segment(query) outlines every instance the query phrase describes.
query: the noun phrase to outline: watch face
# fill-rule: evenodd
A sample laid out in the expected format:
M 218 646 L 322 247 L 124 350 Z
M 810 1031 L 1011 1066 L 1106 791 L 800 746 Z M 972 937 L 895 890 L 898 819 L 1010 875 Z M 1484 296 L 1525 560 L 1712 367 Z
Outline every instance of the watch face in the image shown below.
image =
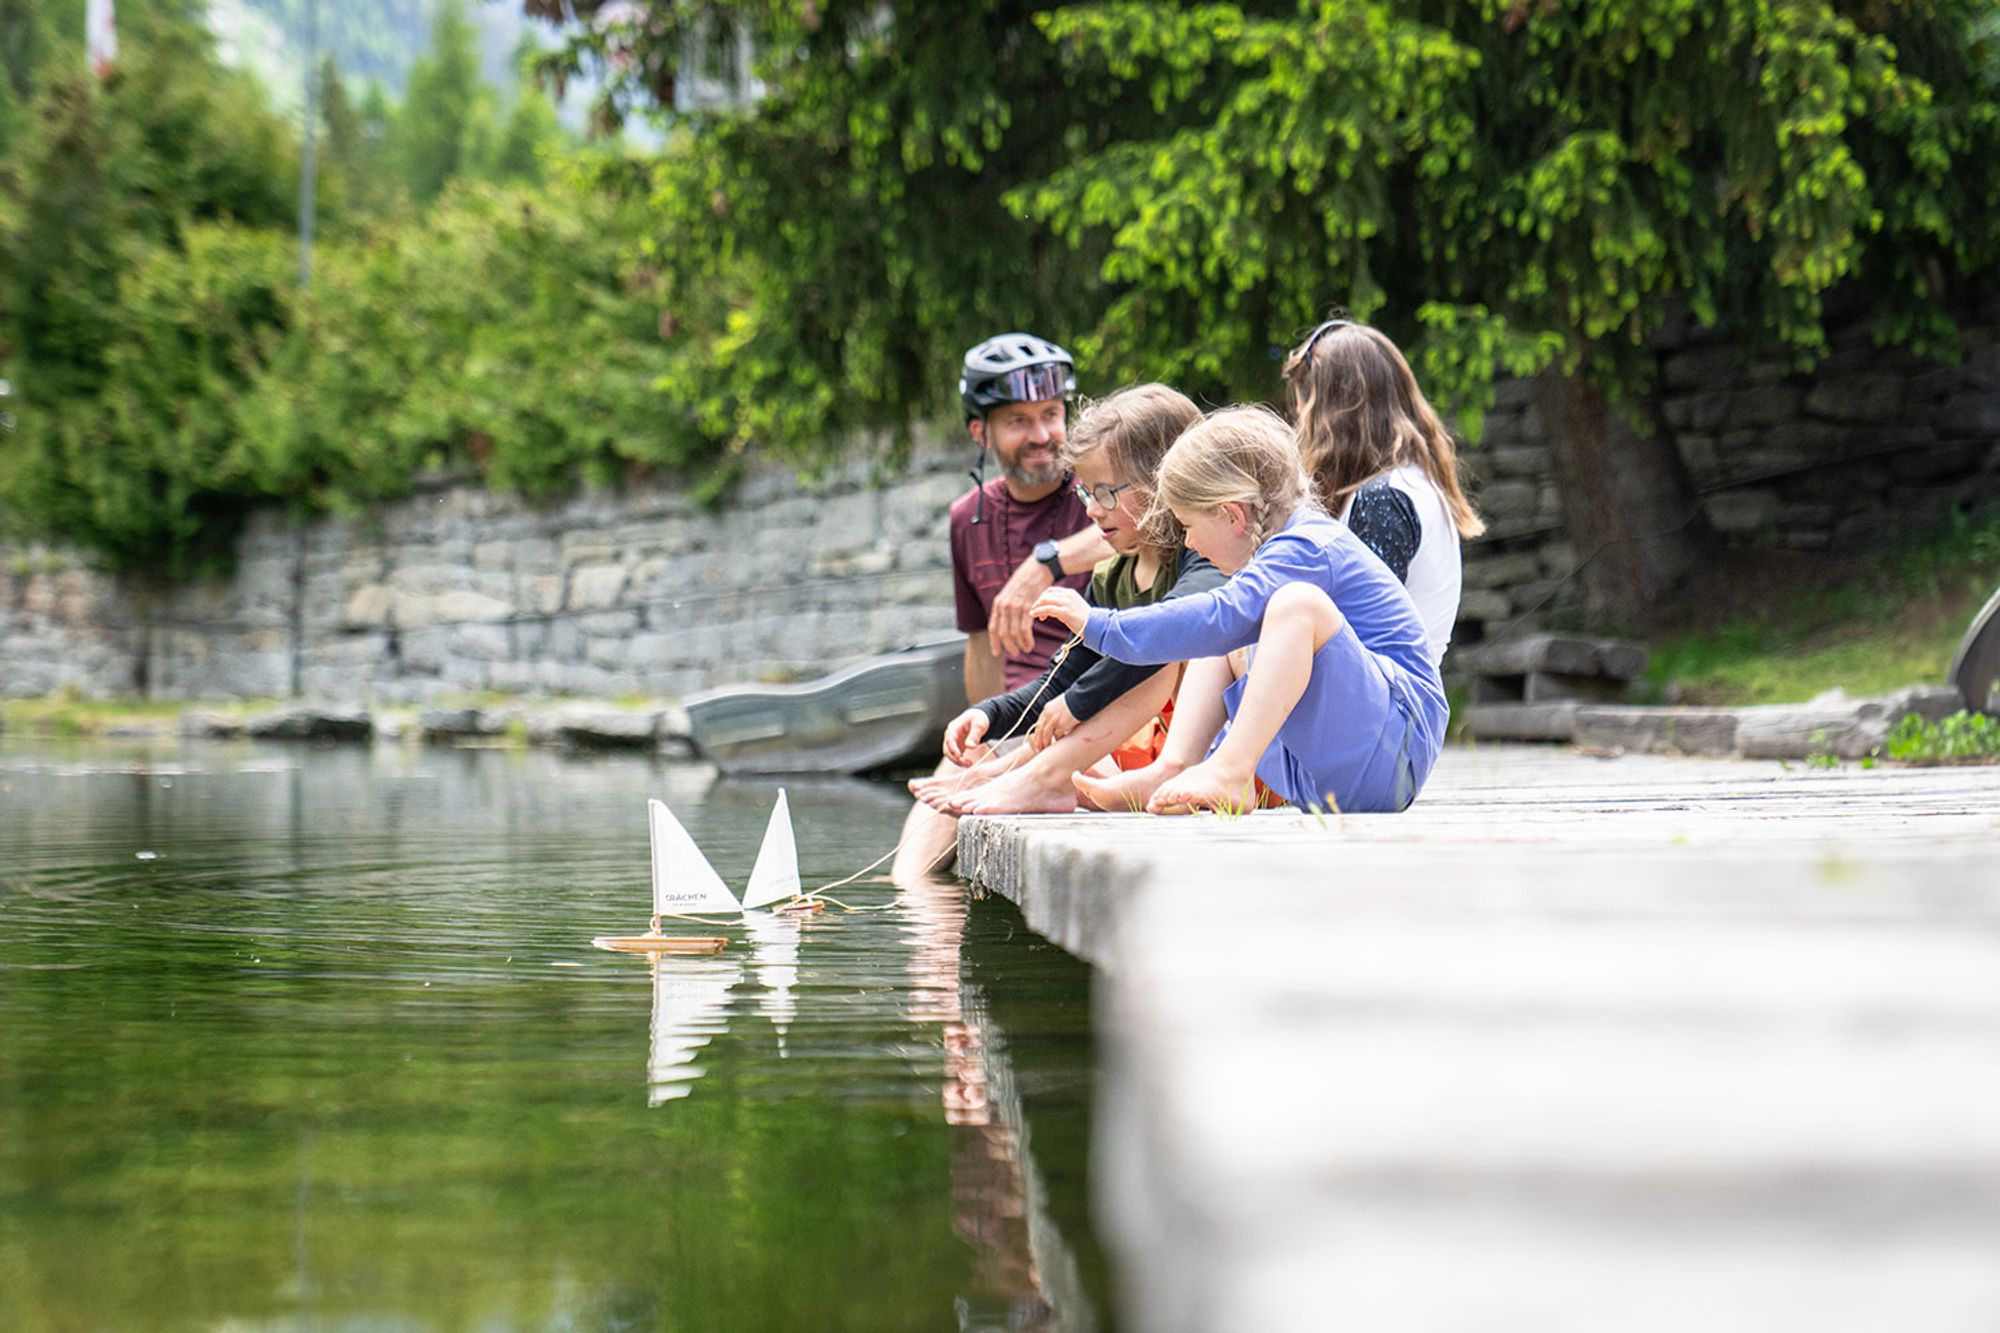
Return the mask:
M 1036 559 L 1044 562 L 1055 559 L 1058 553 L 1058 548 L 1056 542 L 1045 539 L 1037 544 L 1033 554 Z

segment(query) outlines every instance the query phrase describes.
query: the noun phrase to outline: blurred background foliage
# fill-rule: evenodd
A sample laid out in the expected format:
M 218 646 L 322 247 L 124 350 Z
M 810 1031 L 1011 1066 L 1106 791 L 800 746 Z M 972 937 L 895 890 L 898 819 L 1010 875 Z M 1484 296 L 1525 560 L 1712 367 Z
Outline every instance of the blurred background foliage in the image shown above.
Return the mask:
M 253 77 L 223 65 L 198 0 L 123 0 L 120 63 L 104 81 L 83 70 L 80 0 L 0 0 L 0 375 L 14 380 L 20 429 L 0 443 L 0 500 L 9 530 L 56 532 L 124 566 L 184 574 L 220 557 L 248 505 L 275 498 L 311 508 L 364 506 L 441 467 L 535 494 L 657 470 L 700 467 L 712 488 L 752 448 L 810 467 L 858 428 L 903 440 L 913 419 L 950 416 L 959 349 L 1001 327 L 1030 327 L 1075 344 L 1087 390 L 1163 377 L 1214 403 L 1275 393 L 1277 352 L 1336 303 L 1411 345 L 1426 385 L 1473 437 L 1496 376 L 1539 373 L 1583 386 L 1607 411 L 1644 400 L 1661 327 L 1684 314 L 1806 368 L 1825 350 L 1827 295 L 1860 291 L 1881 339 L 1951 357 L 1958 323 L 2000 256 L 2000 29 L 1981 0 L 1303 0 L 1192 6 L 847 0 L 519 0 L 518 13 L 560 24 L 517 54 L 532 78 L 501 90 L 480 69 L 478 16 L 456 0 L 429 6 L 429 48 L 394 80 L 324 65 L 314 282 L 296 289 L 299 134 Z M 645 121 L 650 146 L 571 136 L 548 100 L 582 80 L 595 84 L 594 128 Z M 322 3 L 374 42 L 396 24 Z M 297 0 L 257 0 L 289 31 Z

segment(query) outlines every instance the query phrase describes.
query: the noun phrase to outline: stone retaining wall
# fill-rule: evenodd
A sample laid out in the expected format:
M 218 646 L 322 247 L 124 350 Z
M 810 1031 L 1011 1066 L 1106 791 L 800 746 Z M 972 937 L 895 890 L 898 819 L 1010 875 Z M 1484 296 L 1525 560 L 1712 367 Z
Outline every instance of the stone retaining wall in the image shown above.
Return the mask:
M 362 519 L 295 520 L 273 511 L 250 522 L 232 577 L 159 594 L 96 574 L 61 550 L 0 547 L 0 696 L 37 695 L 68 687 L 90 696 L 287 697 L 414 704 L 483 691 L 670 696 L 717 683 L 815 674 L 839 662 L 952 628 L 945 508 L 965 487 L 969 445 L 931 441 L 893 478 L 858 463 L 812 484 L 773 470 L 749 478 L 713 513 L 666 486 L 586 495 L 543 506 L 465 486 L 438 485 Z M 1726 343 L 1684 331 L 1663 339 L 1661 406 L 1718 528 L 1735 542 L 1827 551 L 1931 523 L 1954 507 L 2000 500 L 2000 308 L 1967 332 L 1964 362 L 1949 368 L 1874 349 L 1862 327 L 1837 335 L 1833 357 L 1810 377 L 1746 359 Z M 1459 645 L 1545 626 L 1572 606 L 1578 553 L 1563 537 L 1540 417 L 1526 383 L 1503 384 L 1479 445 L 1467 452 L 1489 535 L 1468 547 Z
M 843 660 L 952 631 L 954 619 L 945 528 L 946 506 L 964 488 L 968 451 L 922 448 L 906 471 L 878 486 L 861 464 L 814 484 L 774 471 L 746 480 L 721 512 L 707 512 L 669 488 L 591 494 L 545 507 L 468 486 L 439 487 L 360 519 L 297 520 L 275 512 L 256 515 L 240 542 L 233 576 L 159 593 L 91 573 L 73 555 L 41 548 L 0 550 L 0 696 L 37 695 L 68 687 L 91 697 L 146 693 L 161 699 L 286 696 L 409 704 L 488 691 L 606 696 L 674 696 L 713 684 L 814 675 Z
M 1964 358 L 1955 367 L 1875 348 L 1864 324 L 1835 335 L 1832 355 L 1810 375 L 1791 374 L 1777 362 L 1752 360 L 1722 339 L 1683 328 L 1662 339 L 1660 406 L 1715 528 L 1734 544 L 1832 552 L 1931 526 L 1953 510 L 2000 500 L 2000 308 L 1964 333 Z M 1467 548 L 1458 644 L 1541 627 L 1578 603 L 1570 581 L 1580 555 L 1564 538 L 1540 417 L 1529 383 L 1502 384 L 1479 446 L 1471 451 L 1475 500 L 1488 522 L 1488 536 Z

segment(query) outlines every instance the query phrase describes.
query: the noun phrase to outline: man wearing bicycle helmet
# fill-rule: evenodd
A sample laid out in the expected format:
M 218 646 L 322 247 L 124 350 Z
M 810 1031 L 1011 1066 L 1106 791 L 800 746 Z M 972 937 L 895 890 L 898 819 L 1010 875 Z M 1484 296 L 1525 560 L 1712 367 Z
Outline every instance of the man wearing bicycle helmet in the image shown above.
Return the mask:
M 1057 582 L 1079 590 L 1086 585 L 1095 563 L 1114 554 L 1068 485 L 1057 454 L 1064 441 L 1067 401 L 1076 388 L 1072 358 L 1061 346 L 1023 332 L 989 337 L 966 353 L 959 386 L 969 434 L 982 451 L 974 488 L 951 506 L 949 526 L 958 627 L 968 634 L 964 671 L 968 702 L 991 697 L 1039 676 L 1066 636 L 1059 624 L 1032 621 L 1027 612 L 1041 592 Z M 1001 473 L 989 481 L 984 475 L 989 454 Z

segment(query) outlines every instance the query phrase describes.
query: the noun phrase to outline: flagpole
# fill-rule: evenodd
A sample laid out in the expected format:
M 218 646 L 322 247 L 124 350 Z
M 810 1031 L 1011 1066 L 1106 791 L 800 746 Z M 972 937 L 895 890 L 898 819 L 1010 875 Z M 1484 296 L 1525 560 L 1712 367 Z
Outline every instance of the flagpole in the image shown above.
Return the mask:
M 306 0 L 306 59 L 304 85 L 304 127 L 302 147 L 299 217 L 299 265 L 298 284 L 301 291 L 309 289 L 316 206 L 316 142 L 318 87 L 317 0 Z
M 108 75 L 118 53 L 113 0 L 86 0 L 85 13 L 86 35 L 86 61 L 91 72 L 101 79 Z

